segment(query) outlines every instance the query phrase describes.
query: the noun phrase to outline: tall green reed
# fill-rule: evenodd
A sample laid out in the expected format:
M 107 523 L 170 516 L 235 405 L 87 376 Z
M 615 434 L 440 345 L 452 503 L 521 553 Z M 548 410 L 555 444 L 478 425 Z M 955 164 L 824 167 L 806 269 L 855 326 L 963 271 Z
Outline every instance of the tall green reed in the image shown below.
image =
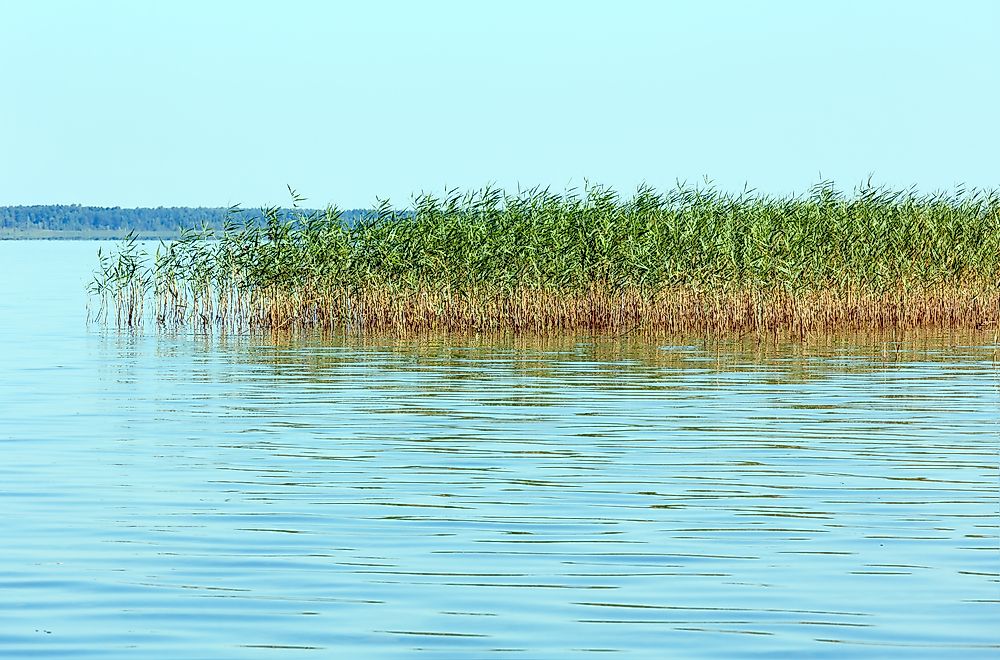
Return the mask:
M 112 255 L 102 255 L 92 291 L 106 303 L 113 302 L 118 325 L 133 326 L 142 320 L 145 300 L 151 296 L 158 324 L 226 325 L 252 320 L 251 325 L 330 323 L 333 316 L 350 317 L 360 295 L 379 292 L 380 300 L 430 294 L 466 301 L 518 295 L 532 291 L 573 298 L 595 291 L 655 297 L 665 291 L 682 289 L 699 293 L 752 291 L 798 295 L 823 291 L 858 292 L 874 296 L 887 291 L 919 292 L 947 286 L 995 291 L 1000 285 L 1000 194 L 995 190 L 962 189 L 929 194 L 864 185 L 848 194 L 823 181 L 801 196 L 773 197 L 748 190 L 734 194 L 707 185 L 683 185 L 661 192 L 644 185 L 627 198 L 606 187 L 592 184 L 558 193 L 540 187 L 510 193 L 494 188 L 418 195 L 402 210 L 382 199 L 357 222 L 347 224 L 338 208 L 307 212 L 297 208 L 304 199 L 291 189 L 293 208 L 265 207 L 260 222 L 233 206 L 220 233 L 208 227 L 185 230 L 178 241 L 161 244 L 149 260 L 132 236 Z

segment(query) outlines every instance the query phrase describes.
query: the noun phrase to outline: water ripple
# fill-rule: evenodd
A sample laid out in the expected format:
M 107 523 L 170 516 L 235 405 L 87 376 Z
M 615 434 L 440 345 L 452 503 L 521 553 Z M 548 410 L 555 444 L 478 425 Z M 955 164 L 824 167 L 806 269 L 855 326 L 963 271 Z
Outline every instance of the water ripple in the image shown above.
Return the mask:
M 0 553 L 0 654 L 15 657 L 395 657 L 409 653 L 462 658 L 502 655 L 541 658 L 600 652 L 662 659 L 666 649 L 681 657 L 997 657 L 1000 612 L 1000 388 L 994 344 L 933 339 L 868 344 L 850 341 L 810 347 L 679 341 L 650 344 L 570 338 L 538 342 L 455 340 L 270 340 L 110 334 L 87 330 L 71 313 L 29 343 L 34 304 L 78 305 L 77 293 L 64 284 L 33 299 L 0 302 L 19 322 L 0 331 L 24 350 L 0 354 L 0 502 L 7 522 Z

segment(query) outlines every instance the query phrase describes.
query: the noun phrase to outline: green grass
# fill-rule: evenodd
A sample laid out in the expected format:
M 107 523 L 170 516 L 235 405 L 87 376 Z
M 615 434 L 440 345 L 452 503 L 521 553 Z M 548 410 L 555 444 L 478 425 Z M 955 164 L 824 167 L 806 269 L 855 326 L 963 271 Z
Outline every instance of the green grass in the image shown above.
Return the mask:
M 409 208 L 399 210 L 384 202 L 352 226 L 342 221 L 336 208 L 310 213 L 264 209 L 265 223 L 243 222 L 235 208 L 223 232 L 185 231 L 180 241 L 162 244 L 153 256 L 144 255 L 135 241 L 126 241 L 116 254 L 103 257 L 92 291 L 106 301 L 143 305 L 155 299 L 159 323 L 237 323 L 241 315 L 250 326 L 363 324 L 381 314 L 376 306 L 398 307 L 414 321 L 413 297 L 422 297 L 444 319 L 449 305 L 496 310 L 499 301 L 543 300 L 550 308 L 561 300 L 627 299 L 640 306 L 665 294 L 702 297 L 719 294 L 753 296 L 763 305 L 785 305 L 819 295 L 915 301 L 914 296 L 946 295 L 949 290 L 995 295 L 1000 283 L 1000 193 L 991 189 L 932 194 L 868 187 L 844 195 L 825 182 L 803 195 L 779 198 L 747 193 L 733 195 L 710 188 L 681 187 L 662 193 L 645 187 L 626 198 L 597 185 L 558 194 L 538 189 L 511 195 L 495 189 L 418 196 Z M 368 311 L 359 318 L 352 301 L 362 300 Z M 143 317 L 137 309 L 126 317 Z

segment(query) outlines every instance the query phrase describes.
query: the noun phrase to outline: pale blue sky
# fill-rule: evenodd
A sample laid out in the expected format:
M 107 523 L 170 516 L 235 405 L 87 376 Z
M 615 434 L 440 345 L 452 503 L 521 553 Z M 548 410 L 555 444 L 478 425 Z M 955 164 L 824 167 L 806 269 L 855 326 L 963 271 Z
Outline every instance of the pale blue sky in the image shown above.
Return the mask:
M 63 203 L 133 206 L 285 203 L 290 182 L 315 205 L 368 206 L 378 194 L 405 205 L 413 191 L 484 185 L 550 185 L 559 190 L 589 178 L 627 192 L 643 181 L 662 187 L 708 175 L 724 188 L 756 187 L 774 193 L 801 191 L 823 176 L 850 188 L 871 172 L 880 183 L 936 189 L 960 183 L 1000 186 L 1000 2 L 517 2 L 88 2 L 4 1 L 0 5 L 0 204 Z

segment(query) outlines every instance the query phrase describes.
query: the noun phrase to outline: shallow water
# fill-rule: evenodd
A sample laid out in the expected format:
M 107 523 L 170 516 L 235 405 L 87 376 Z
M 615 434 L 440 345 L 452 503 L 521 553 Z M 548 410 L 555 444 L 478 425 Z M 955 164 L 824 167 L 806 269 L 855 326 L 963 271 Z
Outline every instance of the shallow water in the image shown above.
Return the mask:
M 1000 381 L 994 339 L 925 338 L 894 343 L 849 341 L 779 347 L 732 343 L 599 341 L 577 338 L 525 341 L 278 340 L 120 334 L 86 326 L 83 284 L 94 262 L 94 242 L 0 242 L 0 510 L 6 525 L 0 544 L 0 655 L 19 657 L 267 658 L 302 657 L 567 657 L 614 650 L 630 657 L 996 657 L 1000 650 Z

